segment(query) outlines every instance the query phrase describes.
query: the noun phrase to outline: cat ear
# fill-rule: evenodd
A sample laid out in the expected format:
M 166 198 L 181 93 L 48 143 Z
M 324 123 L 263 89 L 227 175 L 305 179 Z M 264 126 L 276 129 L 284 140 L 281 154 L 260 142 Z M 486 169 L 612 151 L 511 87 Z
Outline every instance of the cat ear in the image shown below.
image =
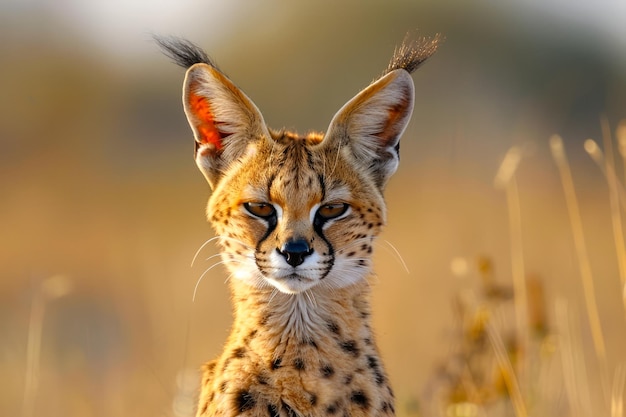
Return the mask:
M 225 76 L 213 66 L 203 63 L 192 65 L 187 71 L 183 89 L 183 102 L 185 113 L 195 137 L 195 161 L 213 189 L 230 163 L 243 155 L 250 143 L 264 137 L 269 138 L 269 133 L 261 113 L 252 101 Z
M 397 69 L 388 73 L 361 92 L 342 107 L 333 118 L 323 142 L 324 146 L 336 147 L 339 152 L 346 146 L 358 164 L 371 173 L 377 185 L 382 188 L 397 168 L 399 161 L 399 140 L 407 125 L 412 114 L 414 99 L 414 85 L 411 77 L 405 69 Z

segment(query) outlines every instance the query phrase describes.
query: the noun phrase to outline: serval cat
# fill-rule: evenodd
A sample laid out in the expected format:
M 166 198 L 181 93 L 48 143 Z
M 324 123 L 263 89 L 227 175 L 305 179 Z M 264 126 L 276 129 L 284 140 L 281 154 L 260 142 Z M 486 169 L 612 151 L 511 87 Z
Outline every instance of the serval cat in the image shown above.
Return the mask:
M 436 51 L 440 38 L 405 41 L 396 51 L 383 75 L 345 104 L 332 119 L 326 133 L 310 133 L 303 136 L 290 131 L 269 129 L 256 105 L 195 44 L 179 38 L 155 38 L 165 54 L 187 70 L 183 86 L 183 107 L 195 138 L 195 161 L 213 190 L 206 209 L 222 250 L 222 258 L 233 277 L 229 280 L 234 306 L 234 325 L 221 357 L 205 364 L 197 416 L 373 416 L 394 415 L 394 397 L 370 325 L 370 286 L 368 280 L 372 274 L 372 244 L 387 219 L 383 190 L 399 163 L 399 140 L 411 117 L 414 100 L 414 85 L 410 74 Z

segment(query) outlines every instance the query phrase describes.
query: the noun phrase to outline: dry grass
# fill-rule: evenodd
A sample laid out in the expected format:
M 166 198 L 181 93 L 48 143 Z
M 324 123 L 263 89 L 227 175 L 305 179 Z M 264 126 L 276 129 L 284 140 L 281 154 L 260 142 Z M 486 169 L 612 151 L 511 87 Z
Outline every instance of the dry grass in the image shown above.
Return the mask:
M 454 306 L 456 325 L 451 352 L 432 378 L 420 416 L 466 417 L 511 416 L 519 417 L 534 416 L 573 417 L 594 416 L 623 417 L 626 373 L 626 355 L 608 359 L 602 320 L 598 310 L 594 278 L 585 237 L 581 212 L 575 190 L 575 173 L 571 169 L 561 137 L 554 135 L 549 142 L 554 160 L 559 170 L 570 221 L 585 303 L 584 320 L 576 308 L 564 298 L 546 299 L 543 278 L 525 275 L 522 239 L 523 233 L 520 209 L 520 196 L 516 181 L 516 170 L 522 159 L 521 149 L 513 148 L 507 153 L 496 177 L 496 185 L 506 192 L 509 215 L 513 284 L 497 285 L 491 259 L 481 256 L 471 269 L 464 260 L 455 259 L 452 264 L 452 273 L 465 276 L 478 275 L 480 284 L 473 289 L 456 295 Z M 626 256 L 622 216 L 626 209 L 623 184 L 618 177 L 612 149 L 613 141 L 607 118 L 601 118 L 605 153 L 591 138 L 585 142 L 585 149 L 604 174 L 608 187 L 613 235 L 618 265 L 620 285 L 626 295 L 625 265 Z M 626 119 L 615 129 L 618 148 L 626 171 Z M 589 354 L 585 336 L 590 333 L 593 338 L 593 355 Z M 553 310 L 553 323 L 548 322 L 548 310 Z M 618 364 L 610 368 L 609 362 Z

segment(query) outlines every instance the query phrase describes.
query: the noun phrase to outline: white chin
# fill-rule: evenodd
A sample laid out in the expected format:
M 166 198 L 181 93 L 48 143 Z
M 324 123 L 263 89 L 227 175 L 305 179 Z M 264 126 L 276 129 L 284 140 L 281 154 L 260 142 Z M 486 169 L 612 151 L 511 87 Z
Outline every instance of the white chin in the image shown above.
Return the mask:
M 300 277 L 294 277 L 277 279 L 266 277 L 266 280 L 273 286 L 281 292 L 287 294 L 296 294 L 301 293 L 311 288 L 316 285 L 317 281 Z

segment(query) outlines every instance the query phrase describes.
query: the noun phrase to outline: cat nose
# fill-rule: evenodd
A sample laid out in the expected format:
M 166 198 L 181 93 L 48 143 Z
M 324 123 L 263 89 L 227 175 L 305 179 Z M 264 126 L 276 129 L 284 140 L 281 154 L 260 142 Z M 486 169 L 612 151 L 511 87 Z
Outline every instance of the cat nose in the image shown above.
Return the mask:
M 286 242 L 279 250 L 277 247 L 277 250 L 285 259 L 290 266 L 295 267 L 303 263 L 306 257 L 313 253 L 313 249 L 309 245 L 307 241 L 303 239 L 291 239 Z

